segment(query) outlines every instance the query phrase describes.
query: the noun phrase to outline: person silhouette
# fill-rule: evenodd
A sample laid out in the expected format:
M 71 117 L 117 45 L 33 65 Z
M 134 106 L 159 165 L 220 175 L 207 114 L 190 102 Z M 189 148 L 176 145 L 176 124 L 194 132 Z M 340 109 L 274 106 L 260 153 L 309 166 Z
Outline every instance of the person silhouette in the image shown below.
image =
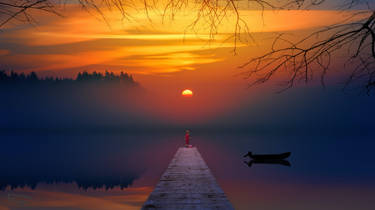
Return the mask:
M 189 143 L 190 139 L 190 132 L 191 131 L 187 130 L 185 132 L 185 146 L 188 147 L 191 145 Z

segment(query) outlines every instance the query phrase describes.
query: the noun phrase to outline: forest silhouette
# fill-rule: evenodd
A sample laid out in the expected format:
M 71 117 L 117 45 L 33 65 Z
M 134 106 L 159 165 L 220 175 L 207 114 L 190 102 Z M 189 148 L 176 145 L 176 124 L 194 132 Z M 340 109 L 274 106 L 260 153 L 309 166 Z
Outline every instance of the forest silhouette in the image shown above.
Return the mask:
M 132 85 L 134 86 L 139 84 L 133 79 L 133 76 L 123 72 L 117 75 L 112 72 L 106 71 L 104 74 L 99 72 L 93 71 L 95 72 L 90 73 L 86 71 L 80 72 L 77 75 L 75 79 L 69 78 L 47 77 L 42 78 L 38 76 L 34 71 L 28 74 L 11 71 L 8 73 L 5 71 L 0 71 L 0 85 L 24 84 L 28 84 L 32 85 L 39 84 L 77 84 L 91 82 L 99 83 L 103 84 L 107 83 L 108 84 L 116 84 L 114 83 L 121 84 Z

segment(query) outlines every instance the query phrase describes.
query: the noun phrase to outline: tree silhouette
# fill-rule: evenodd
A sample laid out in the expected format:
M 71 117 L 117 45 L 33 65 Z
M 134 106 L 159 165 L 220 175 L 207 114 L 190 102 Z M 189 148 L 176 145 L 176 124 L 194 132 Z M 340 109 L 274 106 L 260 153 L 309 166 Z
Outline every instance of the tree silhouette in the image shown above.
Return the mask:
M 32 14 L 33 11 L 42 11 L 47 13 L 51 13 L 57 15 L 62 16 L 58 11 L 57 7 L 62 3 L 66 1 L 63 0 L 0 0 L 0 28 L 1 28 L 12 20 L 16 20 L 22 22 L 27 22 L 32 24 L 36 22 Z
M 371 1 L 361 0 L 343 0 L 338 3 L 337 10 L 350 10 L 361 9 L 354 13 L 344 24 L 333 25 L 319 29 L 311 34 L 298 40 L 289 40 L 282 34 L 276 35 L 274 42 L 270 50 L 265 54 L 255 58 L 250 58 L 241 68 L 246 78 L 250 80 L 250 86 L 264 83 L 273 78 L 276 73 L 285 72 L 289 75 L 285 83 L 285 89 L 292 87 L 299 81 L 309 82 L 313 79 L 313 75 L 318 75 L 323 85 L 327 73 L 330 69 L 331 60 L 336 59 L 341 49 L 345 48 L 349 53 L 346 63 L 354 65 L 348 68 L 349 74 L 345 87 L 358 82 L 369 92 L 375 87 L 375 34 L 374 30 L 375 24 L 375 10 L 374 5 Z M 233 24 L 234 52 L 238 41 L 241 41 L 244 34 L 249 35 L 248 25 L 242 18 L 241 9 L 281 10 L 300 9 L 314 9 L 325 3 L 336 3 L 334 0 L 213 0 L 192 1 L 188 0 L 170 0 L 164 1 L 142 0 L 137 4 L 130 0 L 77 0 L 83 9 L 89 11 L 93 10 L 100 14 L 106 20 L 101 8 L 117 9 L 125 19 L 129 17 L 128 8 L 141 6 L 147 14 L 150 9 L 163 8 L 163 17 L 170 17 L 172 20 L 177 12 L 193 5 L 195 9 L 195 18 L 188 27 L 193 30 L 202 23 L 207 26 L 207 31 L 213 38 L 219 33 L 218 29 L 224 19 L 231 19 Z M 35 21 L 30 12 L 36 10 L 60 15 L 59 7 L 66 1 L 52 0 L 0 0 L 0 28 L 11 21 L 14 20 L 32 23 Z M 104 77 L 115 79 L 112 75 L 106 73 Z M 353 21 L 360 16 L 367 16 L 357 21 Z M 89 75 L 81 75 L 85 79 Z
M 276 73 L 283 72 L 287 73 L 289 79 L 285 83 L 285 90 L 294 86 L 297 82 L 302 81 L 306 83 L 313 79 L 314 75 L 318 75 L 323 86 L 325 85 L 325 78 L 333 59 L 338 58 L 339 52 L 345 49 L 348 53 L 345 65 L 349 66 L 348 70 L 350 74 L 345 83 L 344 88 L 348 87 L 354 83 L 358 83 L 369 93 L 375 86 L 375 31 L 375 11 L 371 10 L 356 12 L 348 19 L 353 19 L 361 15 L 367 14 L 368 18 L 363 18 L 359 21 L 333 25 L 320 29 L 297 41 L 287 39 L 284 34 L 280 34 L 275 38 L 270 51 L 263 55 L 251 59 L 246 63 L 239 67 L 248 69 L 243 73 L 247 79 L 252 79 L 250 86 L 264 83 L 273 78 Z M 357 1 L 350 1 L 346 8 L 350 9 L 363 2 Z
M 35 84 L 49 84 L 53 83 L 64 84 L 72 84 L 72 82 L 76 84 L 83 84 L 89 82 L 99 83 L 118 84 L 132 85 L 135 86 L 139 84 L 134 80 L 132 76 L 126 73 L 121 72 L 119 75 L 116 75 L 112 72 L 108 72 L 104 75 L 95 71 L 92 73 L 88 73 L 87 71 L 79 72 L 74 80 L 67 78 L 60 79 L 56 77 L 56 78 L 51 77 L 39 78 L 35 72 L 31 72 L 30 74 L 26 75 L 23 73 L 19 73 L 12 71 L 8 74 L 4 71 L 0 71 L 0 84 L 8 84 L 12 85 L 21 83 L 22 84 L 30 83 Z

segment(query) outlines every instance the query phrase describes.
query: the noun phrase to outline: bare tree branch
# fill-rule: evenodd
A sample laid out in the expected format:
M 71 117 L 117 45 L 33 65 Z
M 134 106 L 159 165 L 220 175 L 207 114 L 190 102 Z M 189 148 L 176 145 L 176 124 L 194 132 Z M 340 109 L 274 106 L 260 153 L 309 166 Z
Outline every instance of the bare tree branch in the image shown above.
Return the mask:
M 239 67 L 248 69 L 243 74 L 245 78 L 251 80 L 249 86 L 257 85 L 267 82 L 278 73 L 283 73 L 289 76 L 285 84 L 283 91 L 292 87 L 298 82 L 302 80 L 306 83 L 312 80 L 314 73 L 320 73 L 321 82 L 324 87 L 325 83 L 324 80 L 330 66 L 332 57 L 340 54 L 341 49 L 348 48 L 350 64 L 359 63 L 355 68 L 348 68 L 348 72 L 352 71 L 351 75 L 346 83 L 345 88 L 357 81 L 362 82 L 368 93 L 374 86 L 374 79 L 375 69 L 373 65 L 375 61 L 375 34 L 374 30 L 375 22 L 375 11 L 362 21 L 330 26 L 319 30 L 296 42 L 283 38 L 283 34 L 278 35 L 275 39 L 269 52 L 255 58 L 251 59 Z
M 0 29 L 5 25 L 11 21 L 15 19 L 21 21 L 30 23 L 34 22 L 34 18 L 30 13 L 30 11 L 36 10 L 54 14 L 60 16 L 62 16 L 55 8 L 57 2 L 49 0 L 20 0 L 10 1 L 0 0 Z

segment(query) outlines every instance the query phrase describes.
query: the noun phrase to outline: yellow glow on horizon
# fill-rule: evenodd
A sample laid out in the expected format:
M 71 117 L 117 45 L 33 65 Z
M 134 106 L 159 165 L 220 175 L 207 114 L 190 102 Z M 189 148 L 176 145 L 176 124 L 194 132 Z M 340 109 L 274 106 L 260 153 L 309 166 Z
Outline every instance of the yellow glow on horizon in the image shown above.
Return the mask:
M 192 97 L 193 96 L 193 92 L 189 89 L 186 89 L 182 91 L 182 96 L 188 97 Z

